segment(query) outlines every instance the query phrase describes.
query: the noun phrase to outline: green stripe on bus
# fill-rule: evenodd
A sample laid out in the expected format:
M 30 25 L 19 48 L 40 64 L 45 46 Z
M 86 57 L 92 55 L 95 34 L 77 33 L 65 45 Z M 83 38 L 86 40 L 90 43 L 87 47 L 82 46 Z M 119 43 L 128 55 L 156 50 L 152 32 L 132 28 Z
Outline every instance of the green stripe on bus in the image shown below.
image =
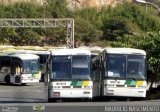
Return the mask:
M 132 80 L 126 80 L 125 83 L 125 85 L 130 85 L 131 81 Z
M 83 82 L 84 81 L 72 81 L 70 85 L 71 86 L 82 86 Z
M 32 77 L 35 77 L 35 75 L 36 74 L 32 73 Z
M 70 86 L 76 86 L 77 82 L 78 81 L 72 81 Z
M 132 86 L 136 86 L 136 82 L 135 81 L 131 81 L 130 85 Z
M 134 86 L 136 85 L 136 82 L 132 80 L 126 80 L 125 85 L 129 85 Z
M 78 81 L 76 85 L 77 86 L 82 86 L 83 82 L 84 81 Z

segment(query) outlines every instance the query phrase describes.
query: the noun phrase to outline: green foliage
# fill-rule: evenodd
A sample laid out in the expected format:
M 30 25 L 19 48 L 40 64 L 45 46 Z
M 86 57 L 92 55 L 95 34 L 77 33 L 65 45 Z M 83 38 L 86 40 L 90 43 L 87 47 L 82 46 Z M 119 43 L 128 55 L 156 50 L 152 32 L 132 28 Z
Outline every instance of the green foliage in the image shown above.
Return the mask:
M 155 75 L 155 79 L 154 80 L 155 82 L 160 80 L 160 65 L 159 67 L 160 61 L 160 44 L 159 46 L 160 40 L 160 32 L 149 32 L 146 37 L 142 40 L 141 39 L 140 44 L 141 42 L 140 47 L 146 51 L 147 53 L 149 68 L 149 69 L 151 72 L 151 73 Z
M 100 41 L 107 40 L 106 45 L 128 47 L 137 46 L 137 41 L 139 41 L 142 37 L 137 38 L 134 33 L 135 32 L 143 37 L 144 33 L 150 31 L 160 31 L 160 20 L 156 13 L 156 11 L 152 8 L 148 7 L 147 13 L 145 11 L 145 7 L 141 5 L 125 3 L 119 5 L 114 8 L 110 7 L 103 7 L 102 9 L 90 8 L 83 9 L 81 10 L 69 11 L 66 6 L 66 0 L 47 0 L 49 4 L 44 4 L 43 6 L 39 6 L 35 4 L 27 3 L 18 3 L 7 6 L 0 4 L 0 17 L 3 18 L 39 18 L 44 17 L 48 18 L 52 17 L 57 18 L 66 18 L 70 17 L 75 19 L 75 39 L 78 40 L 83 41 L 87 43 Z M 26 30 L 27 35 L 30 36 L 40 39 L 37 43 L 41 43 L 41 41 L 48 40 L 45 42 L 53 42 L 48 45 L 55 45 L 52 43 L 59 43 L 58 40 L 63 41 L 62 43 L 66 42 L 65 38 L 66 36 L 66 30 L 58 29 L 46 29 L 40 28 L 42 29 L 34 29 Z M 18 44 L 21 38 L 21 33 L 26 38 L 24 34 L 19 30 L 13 29 L 12 30 L 8 29 L 8 33 L 14 35 L 5 35 L 1 33 L 1 43 L 12 43 L 17 44 L 12 40 L 17 40 Z M 126 41 L 129 43 L 123 43 L 121 46 L 122 41 Z M 29 42 L 30 45 L 33 42 Z M 135 39 L 136 41 L 131 41 Z M 7 31 L 2 31 L 5 32 Z M 25 32 L 23 28 L 23 30 Z
M 147 58 L 148 62 L 148 79 L 151 83 L 151 85 L 155 82 L 159 82 L 160 78 L 160 65 L 159 67 L 160 61 L 160 44 L 159 46 L 160 40 L 160 32 L 149 32 L 145 37 L 144 39 L 140 41 L 141 45 L 140 43 L 141 46 L 140 47 L 145 50 L 146 50 L 148 59 Z
M 43 17 L 43 14 L 42 13 L 44 9 L 40 6 L 35 5 L 30 3 L 16 3 L 8 6 L 0 5 L 0 9 L 1 9 L 0 13 L 0 17 L 5 18 L 34 18 Z
M 160 29 L 160 20 L 158 16 L 159 15 L 155 16 L 155 10 L 154 10 L 151 8 L 149 8 L 147 12 L 145 12 L 145 8 L 139 5 L 131 4 L 125 3 L 127 4 L 119 5 L 115 8 L 111 8 L 111 7 L 102 9 L 104 10 L 100 14 L 101 18 L 103 22 L 102 31 L 103 29 L 104 35 L 103 39 L 109 40 L 113 40 L 115 41 L 117 36 L 122 36 L 125 34 L 129 34 L 133 32 L 136 32 L 140 34 L 144 32 L 153 31 L 159 31 Z
M 139 40 L 142 38 L 133 35 L 129 35 L 125 34 L 125 35 L 121 37 L 117 37 L 117 41 L 114 41 L 110 43 L 110 46 L 115 47 L 122 47 L 135 48 L 139 48 L 137 47 L 139 43 Z
M 68 12 L 66 0 L 52 0 L 48 3 L 51 3 L 49 5 L 50 7 L 49 8 L 51 9 L 51 13 L 52 17 L 57 18 L 63 18 L 67 16 L 67 14 L 70 14 Z
M 18 40 L 20 45 L 38 45 L 38 41 L 40 38 L 40 37 L 37 33 L 32 31 L 32 30 L 28 28 L 24 28 L 22 29 L 17 29 L 19 40 Z
M 49 45 L 56 46 L 60 46 L 64 44 L 66 44 L 66 29 L 61 28 L 57 29 L 49 28 L 38 28 L 33 30 L 38 34 L 42 36 L 41 37 L 39 44 L 42 45 Z
M 86 20 L 90 22 L 90 24 L 94 25 L 100 29 L 100 28 L 102 24 L 102 23 L 99 12 L 96 8 L 85 8 L 87 9 L 77 10 L 74 12 L 73 12 L 72 16 L 73 18 L 77 18 Z
M 101 32 L 97 30 L 96 29 L 89 21 L 82 19 L 79 18 L 75 20 L 75 25 L 76 23 L 75 28 L 75 39 L 77 40 L 81 40 L 86 42 L 87 43 L 91 42 L 96 41 L 101 34 Z
M 104 20 L 103 35 L 103 39 L 113 41 L 115 41 L 118 36 L 123 36 L 125 34 L 129 34 L 130 30 L 127 25 L 125 20 L 124 20 L 121 18 L 111 18 L 109 19 L 105 21 Z

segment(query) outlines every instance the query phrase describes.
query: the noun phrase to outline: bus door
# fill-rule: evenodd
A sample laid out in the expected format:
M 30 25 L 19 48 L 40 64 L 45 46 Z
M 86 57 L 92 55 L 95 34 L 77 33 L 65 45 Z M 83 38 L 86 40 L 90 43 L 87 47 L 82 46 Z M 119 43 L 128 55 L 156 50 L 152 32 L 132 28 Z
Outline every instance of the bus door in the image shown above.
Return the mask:
M 48 62 L 47 61 L 49 58 L 49 53 L 48 55 L 42 54 L 44 55 L 39 55 L 38 53 L 38 55 L 40 58 L 40 65 L 41 73 L 41 77 L 40 81 L 43 82 L 45 82 L 46 85 L 46 80 L 48 80 L 48 76 L 46 75 L 48 75 L 47 71 L 46 71 L 48 67 L 47 68 L 48 64 L 47 66 Z
M 7 78 L 8 79 L 9 79 L 10 71 L 10 59 L 7 57 L 1 57 L 0 60 L 0 82 L 5 82 Z
M 22 67 L 22 61 L 21 60 L 16 58 L 12 58 L 11 70 L 11 74 L 10 81 L 11 83 L 15 83 L 20 84 L 21 83 L 21 79 Z

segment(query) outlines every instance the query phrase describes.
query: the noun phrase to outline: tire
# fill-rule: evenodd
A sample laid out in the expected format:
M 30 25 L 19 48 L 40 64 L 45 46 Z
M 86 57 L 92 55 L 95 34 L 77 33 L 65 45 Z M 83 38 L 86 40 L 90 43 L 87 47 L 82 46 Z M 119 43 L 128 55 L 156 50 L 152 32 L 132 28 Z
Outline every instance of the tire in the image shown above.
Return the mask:
M 6 83 L 9 84 L 10 84 L 10 76 L 8 75 L 6 75 L 5 80 Z

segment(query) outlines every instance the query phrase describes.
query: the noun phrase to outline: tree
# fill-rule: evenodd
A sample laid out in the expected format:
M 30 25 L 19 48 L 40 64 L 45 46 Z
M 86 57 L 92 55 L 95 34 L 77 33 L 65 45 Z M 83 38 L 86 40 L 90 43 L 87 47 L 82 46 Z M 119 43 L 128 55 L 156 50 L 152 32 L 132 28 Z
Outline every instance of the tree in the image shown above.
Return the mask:
M 85 20 L 81 18 L 76 18 L 75 21 L 75 40 L 78 40 L 76 41 L 80 40 L 84 42 L 86 43 L 84 44 L 87 44 L 91 42 L 95 42 L 99 41 L 99 37 L 103 34 L 102 33 L 99 29 L 98 31 L 95 26 L 90 23 L 90 21 Z
M 149 66 L 148 71 L 149 71 L 148 73 L 150 83 L 151 81 L 151 85 L 150 89 L 151 88 L 153 83 L 155 82 L 155 83 L 160 81 L 160 64 L 159 66 L 160 62 L 160 44 L 159 46 L 160 40 L 160 31 L 158 32 L 149 32 L 140 42 L 139 47 L 145 50 L 147 52 L 148 68 Z
M 3 28 L 1 29 L 0 30 L 0 39 L 1 37 L 0 43 L 5 44 L 14 44 L 18 38 L 18 35 L 16 31 L 14 30 L 16 29 L 10 28 Z
M 67 3 L 66 0 L 52 0 L 48 3 L 52 3 L 50 5 L 51 13 L 54 18 L 58 18 L 67 17 L 68 11 L 67 7 Z
M 123 36 L 125 34 L 129 34 L 130 32 L 130 30 L 126 23 L 126 21 L 121 18 L 117 17 L 118 18 L 111 18 L 107 20 L 104 21 L 104 24 L 103 29 L 102 27 L 104 34 L 103 32 L 103 37 L 102 39 L 113 41 L 114 41 L 116 40 L 118 36 Z
M 125 35 L 117 37 L 117 40 L 116 41 L 112 41 L 110 44 L 110 46 L 115 47 L 124 47 L 133 48 L 137 48 L 138 44 L 139 44 L 139 40 L 141 40 L 141 38 L 133 35 L 123 34 Z
M 22 29 L 17 29 L 18 36 L 20 37 L 19 40 L 19 44 L 22 45 L 38 45 L 39 43 L 40 36 L 35 32 L 31 31 L 33 30 L 29 28 L 20 28 Z

